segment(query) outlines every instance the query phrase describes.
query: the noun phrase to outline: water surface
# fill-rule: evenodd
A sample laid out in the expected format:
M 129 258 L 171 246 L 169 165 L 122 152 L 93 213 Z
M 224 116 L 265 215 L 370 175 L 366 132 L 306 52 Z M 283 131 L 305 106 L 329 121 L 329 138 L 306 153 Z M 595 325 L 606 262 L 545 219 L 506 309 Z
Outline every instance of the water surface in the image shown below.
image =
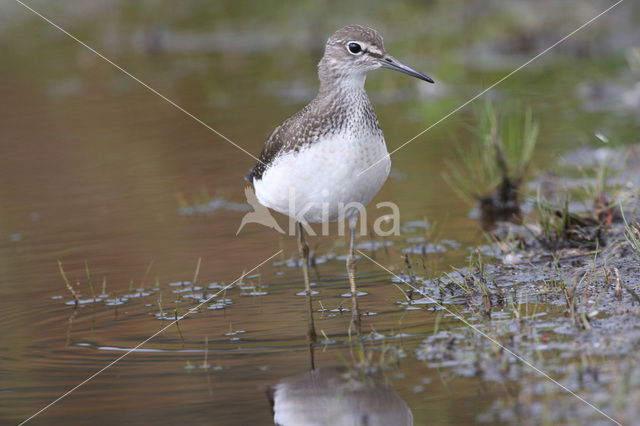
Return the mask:
M 173 315 L 184 315 L 203 290 L 173 283 L 192 281 L 198 260 L 202 259 L 196 286 L 231 282 L 281 249 L 283 253 L 254 272 L 258 275 L 225 292 L 219 309 L 201 309 L 170 328 L 38 416 L 36 421 L 48 424 L 204 424 L 267 424 L 271 416 L 266 390 L 285 378 L 309 369 L 304 297 L 294 295 L 302 290 L 301 271 L 282 262 L 296 256 L 295 240 L 253 224 L 235 235 L 244 211 L 226 207 L 204 214 L 185 214 L 184 207 L 209 203 L 213 199 L 243 204 L 244 175 L 254 160 L 20 6 L 9 2 L 1 7 L 9 19 L 1 24 L 0 113 L 0 301 L 1 331 L 0 420 L 17 424 L 163 327 Z M 604 3 L 573 11 L 552 2 L 536 10 L 519 1 L 523 14 L 503 9 L 499 1 L 477 12 L 474 1 L 454 6 L 436 3 L 336 8 L 311 2 L 299 5 L 223 2 L 219 4 L 115 1 L 84 5 L 35 2 L 33 6 L 163 94 L 255 155 L 272 129 L 312 98 L 316 85 L 315 68 L 326 36 L 343 24 L 361 21 L 382 31 L 389 52 L 436 79 L 434 88 L 387 70 L 373 73 L 366 83 L 390 147 L 395 148 L 604 8 Z M 623 53 L 637 41 L 627 29 L 638 6 L 629 3 L 493 90 L 496 99 L 530 104 L 542 127 L 534 168 L 543 168 L 569 148 L 596 143 L 594 132 L 605 132 L 626 143 L 638 129 L 637 110 L 586 108 L 579 87 L 608 80 L 628 84 L 631 76 Z M 407 311 L 402 292 L 392 284 L 390 275 L 365 259 L 358 260 L 359 287 L 369 294 L 361 299 L 364 334 L 379 339 L 363 344 L 376 360 L 383 349 L 396 357 L 383 368 L 385 379 L 412 410 L 415 423 L 461 424 L 475 422 L 497 397 L 508 395 L 514 384 L 490 383 L 431 366 L 415 356 L 418 345 L 435 331 L 462 326 L 448 315 L 436 321 L 436 312 L 427 305 Z M 417 238 L 453 240 L 445 252 L 415 257 L 424 264 L 416 273 L 429 277 L 466 264 L 469 248 L 485 241 L 476 221 L 468 217 L 469 206 L 454 195 L 442 178 L 447 161 L 455 161 L 454 144 L 474 144 L 472 106 L 452 116 L 393 156 L 392 176 L 372 204 L 390 199 L 400 207 L 403 224 L 424 220 L 431 228 L 409 227 L 371 255 L 397 273 L 407 272 L 402 253 Z M 343 239 L 335 236 L 310 239 L 315 256 L 329 258 L 317 266 L 316 326 L 326 334 L 314 350 L 317 367 L 351 366 L 358 361 L 350 327 L 349 299 L 340 296 L 347 291 Z M 58 259 L 83 300 L 101 294 L 104 282 L 107 296 L 74 309 L 58 268 Z M 371 207 L 369 224 L 379 214 Z

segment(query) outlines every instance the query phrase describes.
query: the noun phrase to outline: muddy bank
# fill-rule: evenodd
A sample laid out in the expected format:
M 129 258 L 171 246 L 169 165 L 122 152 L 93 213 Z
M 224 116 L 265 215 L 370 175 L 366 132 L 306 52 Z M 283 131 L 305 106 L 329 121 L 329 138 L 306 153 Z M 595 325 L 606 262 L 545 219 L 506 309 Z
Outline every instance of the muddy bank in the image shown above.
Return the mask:
M 640 253 L 633 243 L 638 234 L 636 215 L 639 200 L 635 189 L 640 180 L 638 147 L 583 149 L 565 155 L 554 169 L 540 174 L 530 185 L 538 194 L 531 200 L 522 224 L 500 223 L 486 233 L 493 243 L 471 250 L 469 266 L 431 279 L 406 275 L 402 278 L 420 283 L 419 293 L 409 289 L 412 300 L 407 305 L 427 304 L 447 317 L 456 316 L 467 324 L 452 329 L 438 330 L 422 342 L 415 355 L 430 368 L 446 369 L 459 376 L 478 378 L 482 381 L 503 383 L 508 392 L 477 418 L 480 422 L 557 423 L 582 424 L 586 421 L 610 425 L 608 416 L 625 424 L 636 424 L 640 411 L 640 377 L 634 367 L 639 362 L 640 331 Z

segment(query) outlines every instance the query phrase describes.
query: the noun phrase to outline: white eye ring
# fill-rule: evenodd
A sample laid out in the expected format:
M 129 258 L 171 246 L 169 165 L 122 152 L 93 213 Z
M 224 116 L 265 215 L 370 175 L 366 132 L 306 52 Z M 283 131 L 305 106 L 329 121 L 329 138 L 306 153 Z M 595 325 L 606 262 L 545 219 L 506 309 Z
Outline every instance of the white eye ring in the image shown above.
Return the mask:
M 351 41 L 347 43 L 347 49 L 351 54 L 356 55 L 362 54 L 364 51 L 359 43 L 352 41 Z

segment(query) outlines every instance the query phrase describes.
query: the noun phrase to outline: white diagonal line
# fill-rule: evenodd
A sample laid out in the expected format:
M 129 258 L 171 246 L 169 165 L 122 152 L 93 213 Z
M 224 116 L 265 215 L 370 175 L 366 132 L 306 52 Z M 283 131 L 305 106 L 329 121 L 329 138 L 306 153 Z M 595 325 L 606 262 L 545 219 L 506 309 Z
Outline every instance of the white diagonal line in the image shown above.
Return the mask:
M 517 68 L 501 78 L 485 89 L 477 94 L 473 97 L 444 116 L 434 123 L 425 129 L 390 152 L 388 156 L 392 155 L 413 141 L 468 105 L 530 64 L 584 28 L 605 14 L 625 0 L 618 0 L 618 1 L 597 15 L 539 53 L 521 65 Z M 359 176 L 385 159 L 387 155 L 380 159 L 362 171 L 357 175 Z
M 18 426 L 23 425 L 31 420 L 91 380 L 133 352 L 170 327 L 178 322 L 180 320 L 175 320 L 170 323 L 131 349 L 127 351 L 122 355 L 111 362 L 66 392 L 19 424 Z M 241 280 L 246 276 L 266 263 L 281 253 L 282 249 L 277 252 L 250 270 L 245 272 L 237 279 L 224 287 L 214 294 L 210 296 L 204 301 L 189 310 L 183 315 L 181 319 L 187 317 L 190 313 L 192 309 L 197 309 L 201 306 L 207 303 L 222 292 L 228 289 Z
M 446 307 L 434 300 L 434 299 L 406 281 L 358 249 L 357 251 L 363 256 L 414 290 L 427 298 L 434 304 L 447 312 L 459 320 L 479 334 L 487 339 L 538 373 L 570 394 L 589 406 L 602 415 L 617 425 L 622 426 L 620 423 L 605 413 L 597 407 L 554 379 L 545 372 L 521 356 L 501 344 L 496 340 L 469 322 L 463 317 L 455 313 Z
M 18 3 L 54 27 L 59 30 L 90 51 L 122 72 L 165 101 L 214 133 L 260 163 L 262 163 L 262 161 L 233 141 L 188 111 L 135 76 L 93 48 L 70 33 L 43 15 L 20 0 L 14 0 Z

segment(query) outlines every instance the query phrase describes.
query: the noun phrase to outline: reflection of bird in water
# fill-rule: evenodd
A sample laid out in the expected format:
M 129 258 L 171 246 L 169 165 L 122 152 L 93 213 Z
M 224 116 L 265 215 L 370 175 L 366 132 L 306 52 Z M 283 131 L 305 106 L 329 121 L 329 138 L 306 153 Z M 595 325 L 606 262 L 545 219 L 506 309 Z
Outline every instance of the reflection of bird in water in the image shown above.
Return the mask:
M 409 408 L 394 390 L 382 383 L 380 379 L 372 374 L 367 374 L 361 368 L 329 367 L 315 369 L 314 345 L 315 335 L 311 295 L 308 295 L 307 313 L 309 329 L 307 335 L 308 341 L 310 372 L 284 379 L 269 389 L 267 393 L 271 406 L 275 424 L 283 426 L 295 425 L 300 426 L 308 425 L 399 426 L 413 424 L 413 416 Z M 357 343 L 363 352 L 360 323 L 354 320 L 355 334 L 358 338 Z M 359 317 L 356 304 L 353 315 Z
M 245 214 L 236 233 L 237 236 L 246 223 L 257 223 L 272 228 L 281 233 L 285 233 L 284 232 L 276 221 L 274 217 L 270 214 L 269 210 L 260 203 L 251 187 L 245 187 L 245 194 L 247 202 L 255 211 Z
M 373 376 L 350 372 L 347 368 L 320 368 L 297 376 L 285 379 L 268 390 L 268 395 L 271 405 L 275 424 L 285 426 L 291 425 L 300 426 L 309 425 L 400 426 L 413 424 L 413 416 L 408 406 L 395 391 Z

